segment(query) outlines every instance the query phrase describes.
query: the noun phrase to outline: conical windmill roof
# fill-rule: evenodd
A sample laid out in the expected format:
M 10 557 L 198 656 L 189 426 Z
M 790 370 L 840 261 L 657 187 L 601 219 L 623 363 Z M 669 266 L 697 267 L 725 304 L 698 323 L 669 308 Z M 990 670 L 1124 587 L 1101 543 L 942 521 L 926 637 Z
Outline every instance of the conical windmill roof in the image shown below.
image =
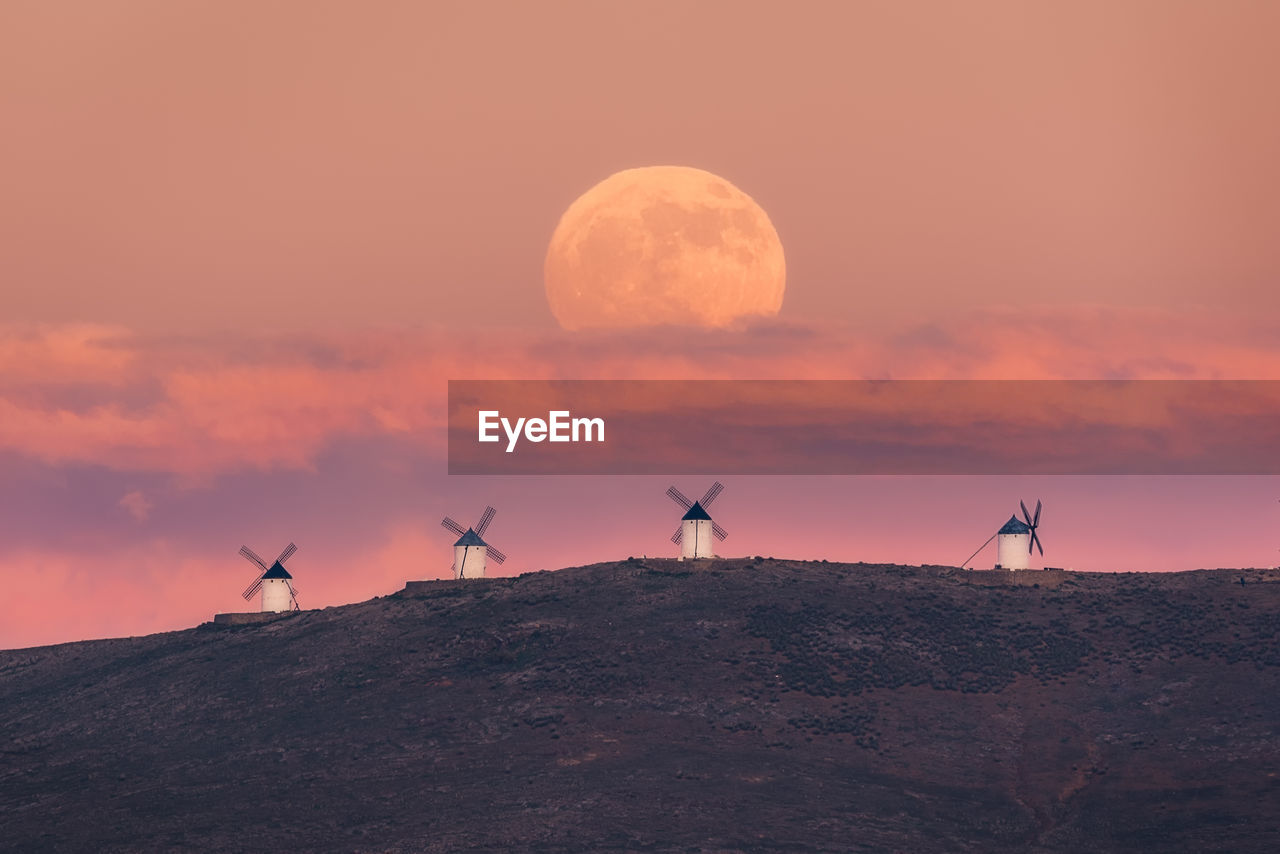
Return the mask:
M 466 532 L 454 543 L 455 547 L 460 546 L 488 546 L 481 537 L 472 529 L 468 528 Z
M 278 560 L 262 575 L 262 579 L 292 579 L 291 575 Z
M 1030 533 L 1031 528 L 1015 516 L 1011 516 L 1010 520 L 997 532 L 1000 534 L 1025 534 Z
M 701 506 L 700 502 L 695 501 L 682 518 L 682 521 L 693 520 L 711 520 L 710 516 L 705 509 Z

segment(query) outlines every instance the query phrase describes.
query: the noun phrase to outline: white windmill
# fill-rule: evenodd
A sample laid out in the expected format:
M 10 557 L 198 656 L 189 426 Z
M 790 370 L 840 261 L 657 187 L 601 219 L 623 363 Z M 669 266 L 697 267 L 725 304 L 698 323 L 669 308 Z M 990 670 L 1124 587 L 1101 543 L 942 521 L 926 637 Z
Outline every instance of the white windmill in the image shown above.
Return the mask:
M 292 541 L 270 566 L 246 546 L 242 546 L 239 553 L 258 567 L 260 571 L 256 578 L 242 594 L 245 601 L 249 600 L 261 589 L 262 594 L 261 607 L 262 612 L 281 612 L 299 609 L 296 589 L 291 583 L 292 575 L 284 568 L 284 564 L 298 549 Z
M 1033 546 L 1043 555 L 1043 548 L 1037 534 L 1042 507 L 1041 501 L 1037 500 L 1034 516 L 1028 511 L 1025 503 L 1020 501 L 1020 505 L 1024 519 L 1020 521 L 1015 514 L 997 533 L 997 568 L 1010 569 L 1027 569 Z
M 727 536 L 727 532 L 712 520 L 706 508 L 720 495 L 725 486 L 716 480 L 699 501 L 692 501 L 672 485 L 665 493 L 686 511 L 681 520 L 680 526 L 671 537 L 672 542 L 681 546 L 681 559 L 713 558 L 713 537 L 723 541 Z
M 505 562 L 507 556 L 493 546 L 484 541 L 483 536 L 496 514 L 496 509 L 487 505 L 481 517 L 474 527 L 464 529 L 460 524 L 448 517 L 444 518 L 441 523 L 444 528 L 458 535 L 459 539 L 454 544 L 454 559 L 452 567 L 454 579 L 485 577 L 487 559 L 491 557 L 498 564 Z
M 1025 503 L 1020 501 L 1023 519 L 1019 520 L 1015 514 L 972 555 L 959 567 L 962 568 L 982 551 L 993 539 L 997 540 L 997 554 L 996 569 L 1015 570 L 1028 569 L 1030 553 L 1037 548 L 1043 557 L 1044 551 L 1037 533 L 1043 503 L 1037 500 L 1034 516 L 1029 512 Z

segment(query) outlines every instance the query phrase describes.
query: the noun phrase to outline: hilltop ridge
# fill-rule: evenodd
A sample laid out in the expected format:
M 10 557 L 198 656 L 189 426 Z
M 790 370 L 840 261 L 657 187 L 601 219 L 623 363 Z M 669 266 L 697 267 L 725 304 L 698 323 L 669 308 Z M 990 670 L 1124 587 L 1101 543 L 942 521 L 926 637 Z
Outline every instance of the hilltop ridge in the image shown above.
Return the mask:
M 1280 686 L 1280 570 L 1212 570 L 1171 574 L 1011 573 L 764 559 L 696 561 L 632 559 L 507 578 L 410 584 L 399 594 L 248 626 L 198 628 L 149 636 L 0 652 L 0 848 L 50 851 L 221 850 L 406 851 L 876 851 L 1272 851 L 1280 842 L 1280 742 L 1275 697 Z

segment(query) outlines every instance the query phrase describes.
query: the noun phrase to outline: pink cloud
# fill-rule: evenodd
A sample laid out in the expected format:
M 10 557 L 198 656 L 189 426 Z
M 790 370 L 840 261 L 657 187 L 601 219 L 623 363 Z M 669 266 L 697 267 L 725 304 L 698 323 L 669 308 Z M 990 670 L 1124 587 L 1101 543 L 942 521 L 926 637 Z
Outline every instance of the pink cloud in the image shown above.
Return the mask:
M 146 520 L 154 506 L 153 502 L 140 491 L 133 490 L 126 493 L 120 498 L 118 505 L 127 511 L 135 520 L 140 522 Z
M 30 384 L 98 383 L 108 385 L 117 385 L 129 379 L 138 354 L 129 346 L 131 335 L 128 330 L 120 327 L 94 324 L 72 324 L 54 325 L 43 324 L 23 327 L 14 325 L 0 326 L 0 381 L 7 389 Z
M 74 463 L 200 477 L 244 469 L 308 469 L 320 453 L 340 440 L 397 436 L 443 457 L 446 380 L 465 378 L 831 379 L 847 378 L 1030 379 L 1053 378 L 1280 378 L 1280 336 L 1268 324 L 1206 313 L 1182 315 L 1164 311 L 1084 308 L 1029 311 L 991 310 L 971 313 L 946 323 L 870 334 L 846 329 L 769 326 L 731 333 L 662 329 L 607 335 L 548 333 L 491 334 L 477 347 L 471 337 L 442 330 L 314 336 L 282 342 L 252 338 L 181 342 L 137 336 L 109 327 L 74 326 L 0 330 L 0 449 L 55 465 Z M 74 385 L 94 388 L 88 402 L 61 402 L 57 389 Z

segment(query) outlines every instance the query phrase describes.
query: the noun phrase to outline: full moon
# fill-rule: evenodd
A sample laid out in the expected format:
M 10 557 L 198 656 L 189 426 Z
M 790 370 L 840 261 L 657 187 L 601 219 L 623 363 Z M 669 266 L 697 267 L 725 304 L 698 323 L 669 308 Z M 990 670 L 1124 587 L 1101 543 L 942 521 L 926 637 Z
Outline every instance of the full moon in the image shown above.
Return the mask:
M 663 325 L 725 327 L 748 318 L 775 315 L 781 307 L 785 286 L 785 262 L 781 242 L 767 215 L 753 199 L 723 178 L 692 167 L 655 166 L 620 171 L 588 190 L 566 210 L 555 229 L 546 255 L 544 275 L 549 306 L 562 327 L 569 329 Z

